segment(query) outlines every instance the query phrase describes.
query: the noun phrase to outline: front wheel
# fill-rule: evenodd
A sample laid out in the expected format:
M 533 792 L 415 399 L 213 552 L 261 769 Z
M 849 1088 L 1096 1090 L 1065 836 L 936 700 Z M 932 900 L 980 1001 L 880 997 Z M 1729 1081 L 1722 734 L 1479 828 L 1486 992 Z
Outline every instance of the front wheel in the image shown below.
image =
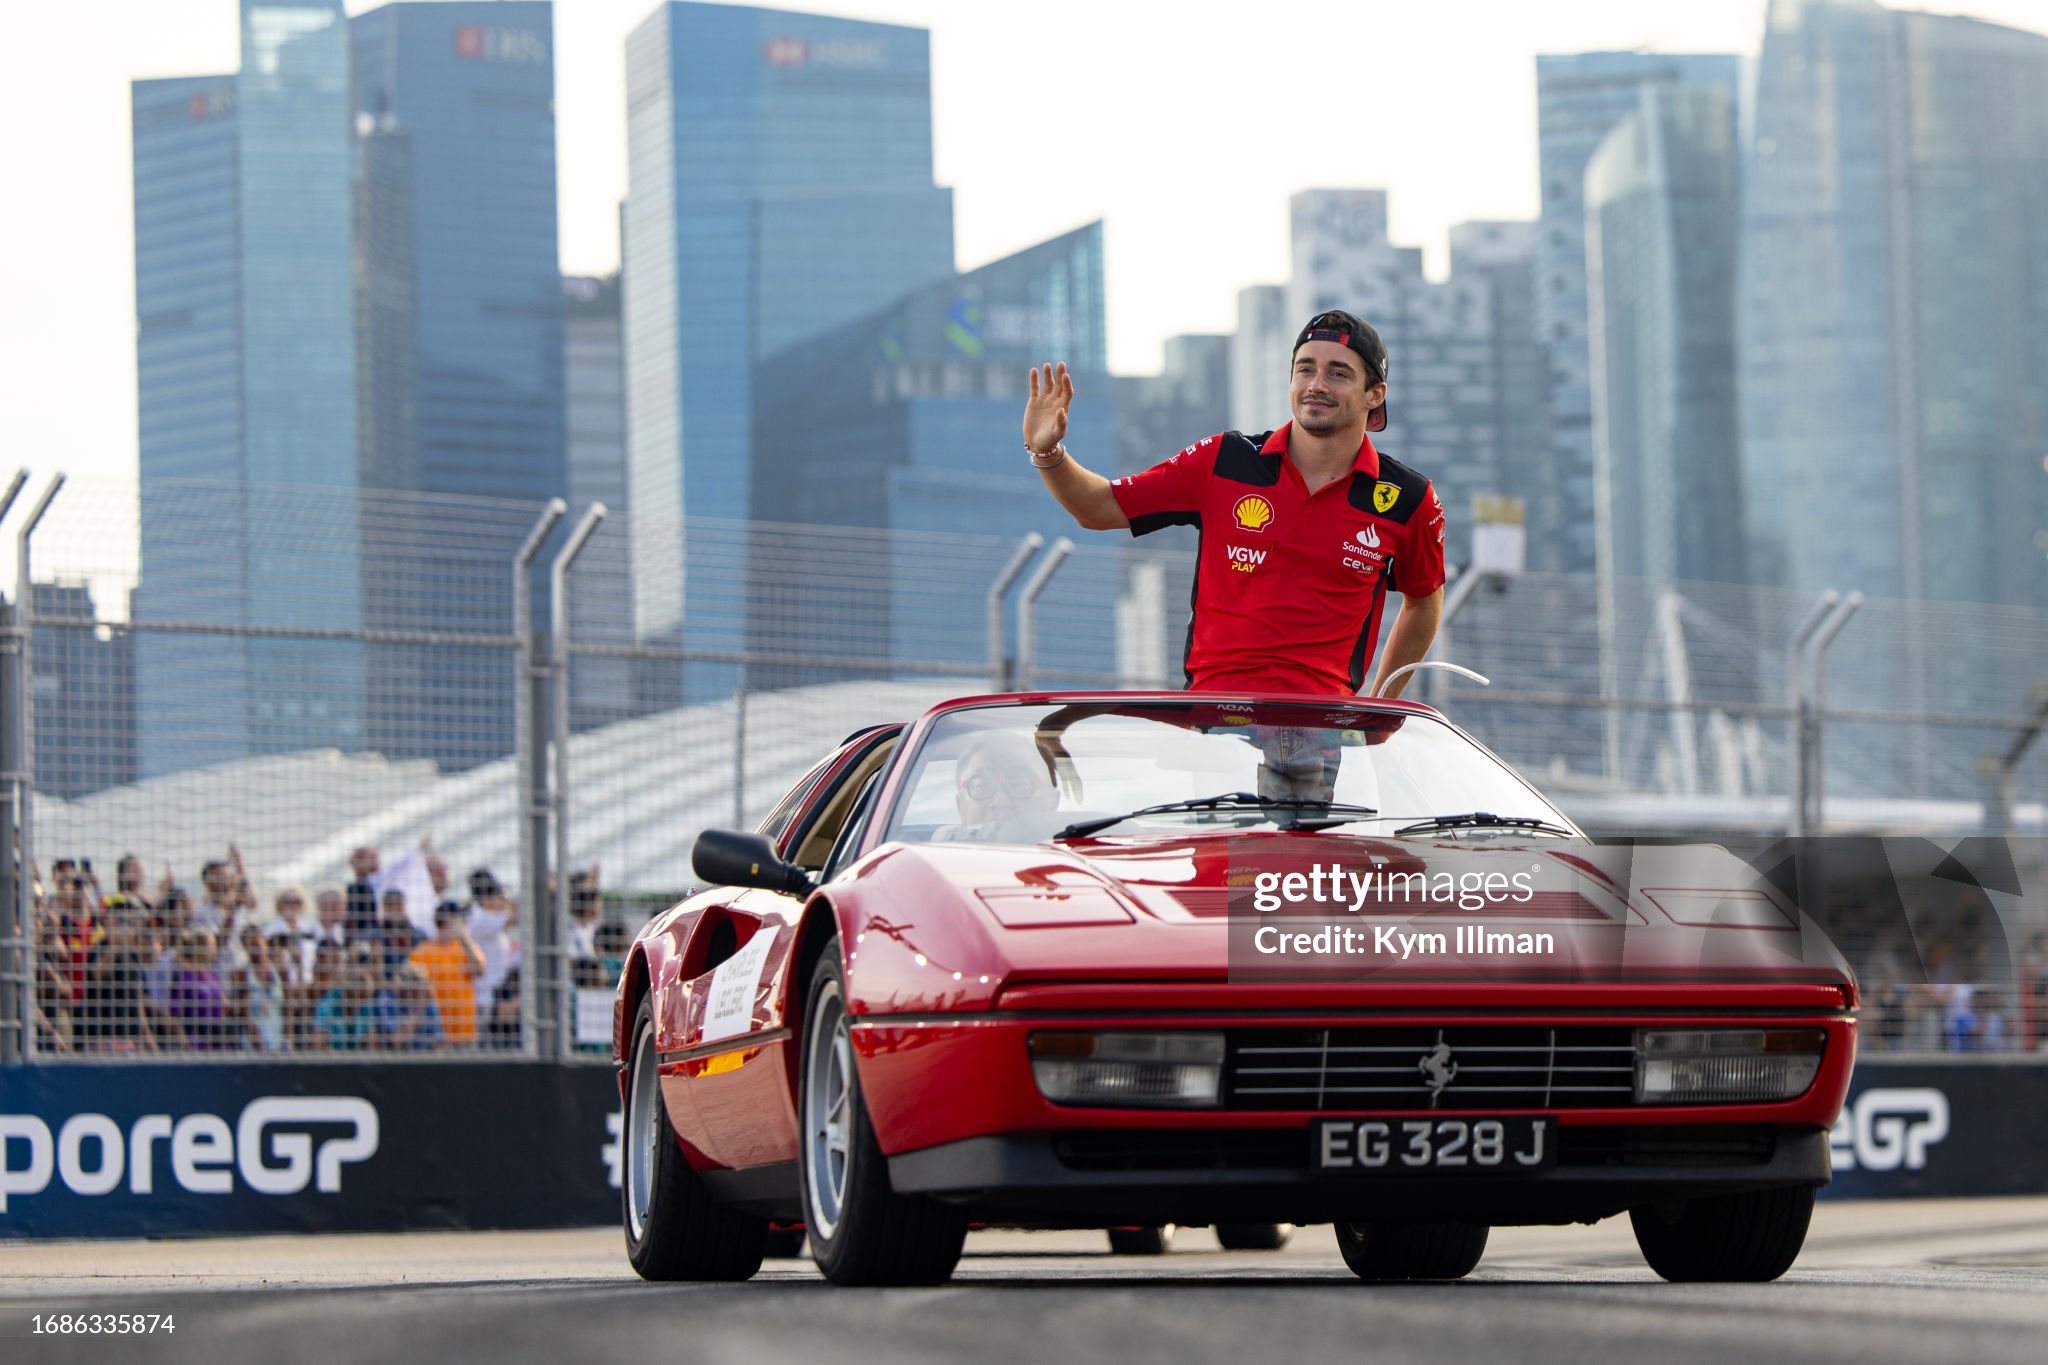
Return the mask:
M 628 1259 L 645 1280 L 741 1281 L 750 1278 L 761 1267 L 768 1221 L 716 1204 L 683 1155 L 670 1124 L 660 1090 L 650 994 L 640 1005 L 634 1028 L 622 1154 L 622 1199 Z
M 1475 1268 L 1482 1258 L 1490 1230 L 1487 1225 L 1456 1222 L 1423 1223 L 1336 1223 L 1336 1241 L 1347 1265 L 1362 1281 L 1459 1280 Z
M 960 1210 L 925 1196 L 904 1196 L 895 1192 L 864 1101 L 855 1064 L 842 967 L 837 947 L 829 945 L 813 976 L 805 1011 L 800 1097 L 802 1178 L 806 1225 L 815 1262 L 831 1282 L 852 1285 L 923 1285 L 948 1280 L 961 1255 L 967 1223 Z
M 1793 1187 L 1698 1198 L 1671 1205 L 1650 1205 L 1629 1211 L 1639 1248 L 1652 1269 L 1666 1280 L 1758 1282 L 1776 1279 L 1790 1268 L 1803 1246 L 1815 1201 L 1814 1187 Z

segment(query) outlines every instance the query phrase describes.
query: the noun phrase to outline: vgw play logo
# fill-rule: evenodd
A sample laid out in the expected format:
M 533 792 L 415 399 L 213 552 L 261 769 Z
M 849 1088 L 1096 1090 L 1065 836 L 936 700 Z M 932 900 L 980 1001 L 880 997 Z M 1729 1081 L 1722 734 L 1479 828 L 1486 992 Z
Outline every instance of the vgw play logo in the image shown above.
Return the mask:
M 380 1117 L 371 1101 L 351 1096 L 267 1096 L 250 1101 L 233 1124 L 213 1113 L 142 1115 L 126 1130 L 104 1113 L 76 1113 L 53 1134 L 43 1117 L 0 1113 L 0 1214 L 7 1211 L 9 1198 L 43 1194 L 55 1178 L 74 1195 L 101 1197 L 126 1182 L 130 1194 L 152 1195 L 161 1160 L 177 1187 L 192 1194 L 234 1194 L 237 1174 L 248 1191 L 271 1196 L 296 1195 L 311 1187 L 321 1194 L 340 1194 L 343 1165 L 367 1161 L 378 1152 Z

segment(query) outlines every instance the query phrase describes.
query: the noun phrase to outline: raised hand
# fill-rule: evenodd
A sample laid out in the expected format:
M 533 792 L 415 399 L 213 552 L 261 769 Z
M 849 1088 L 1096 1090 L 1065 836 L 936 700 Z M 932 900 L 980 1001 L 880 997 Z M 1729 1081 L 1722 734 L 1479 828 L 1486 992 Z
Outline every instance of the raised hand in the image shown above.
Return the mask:
M 1056 366 L 1050 363 L 1030 371 L 1030 393 L 1023 421 L 1023 438 L 1029 449 L 1041 453 L 1049 451 L 1063 440 L 1068 424 L 1068 409 L 1075 395 L 1072 378 L 1063 361 Z

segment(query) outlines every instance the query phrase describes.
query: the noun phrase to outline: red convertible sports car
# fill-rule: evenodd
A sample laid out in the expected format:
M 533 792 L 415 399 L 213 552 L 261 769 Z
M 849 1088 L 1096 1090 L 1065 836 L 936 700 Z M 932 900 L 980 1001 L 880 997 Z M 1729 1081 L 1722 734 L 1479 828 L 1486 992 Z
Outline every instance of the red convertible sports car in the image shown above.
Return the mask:
M 1596 846 L 1521 776 L 1428 706 L 1403 702 L 1173 693 L 984 695 L 854 733 L 806 774 L 754 832 L 706 831 L 693 856 L 706 889 L 651 920 L 633 945 L 616 994 L 614 1048 L 626 1110 L 623 1210 L 630 1261 L 648 1279 L 746 1279 L 771 1238 L 801 1225 L 821 1270 L 836 1283 L 935 1283 L 951 1275 L 970 1225 L 1112 1229 L 1129 1246 L 1176 1224 L 1215 1224 L 1226 1245 L 1276 1245 L 1286 1224 L 1334 1223 L 1342 1257 L 1363 1280 L 1459 1278 L 1478 1264 L 1491 1226 L 1595 1221 L 1627 1211 L 1648 1264 L 1670 1280 L 1766 1280 L 1784 1273 L 1800 1250 L 1855 1054 L 1853 976 L 1807 919 L 1726 852 Z

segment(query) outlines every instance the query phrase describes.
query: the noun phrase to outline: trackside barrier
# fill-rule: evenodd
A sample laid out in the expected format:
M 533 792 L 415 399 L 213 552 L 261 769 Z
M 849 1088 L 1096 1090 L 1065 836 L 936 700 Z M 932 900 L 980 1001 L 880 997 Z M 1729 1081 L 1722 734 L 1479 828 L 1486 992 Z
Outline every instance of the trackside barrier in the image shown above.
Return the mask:
M 0 1240 L 471 1228 L 529 1228 L 609 1224 L 618 1218 L 619 1102 L 613 1071 L 523 1062 L 432 1066 L 203 1065 L 9 1069 L 0 1080 Z M 2048 1067 L 2007 1059 L 1922 1064 L 1872 1060 L 1859 1065 L 1842 1121 L 1831 1136 L 1836 1178 L 1824 1198 L 2015 1195 L 2048 1193 L 2048 1150 L 2014 1114 L 2048 1112 Z
M 1834 1181 L 1822 1192 L 1825 1198 L 1966 1197 L 2048 1194 L 2048 1147 L 2041 1142 L 2035 1116 L 2048 1112 L 2048 1065 L 1988 1058 L 1922 1062 L 1863 1060 L 1857 1067 L 1843 1114 L 1831 1135 Z
M 0 1072 L 0 1240 L 574 1226 L 615 1222 L 619 1206 L 619 1093 L 612 1069 L 520 1062 L 433 1065 L 183 1065 L 11 1068 Z

